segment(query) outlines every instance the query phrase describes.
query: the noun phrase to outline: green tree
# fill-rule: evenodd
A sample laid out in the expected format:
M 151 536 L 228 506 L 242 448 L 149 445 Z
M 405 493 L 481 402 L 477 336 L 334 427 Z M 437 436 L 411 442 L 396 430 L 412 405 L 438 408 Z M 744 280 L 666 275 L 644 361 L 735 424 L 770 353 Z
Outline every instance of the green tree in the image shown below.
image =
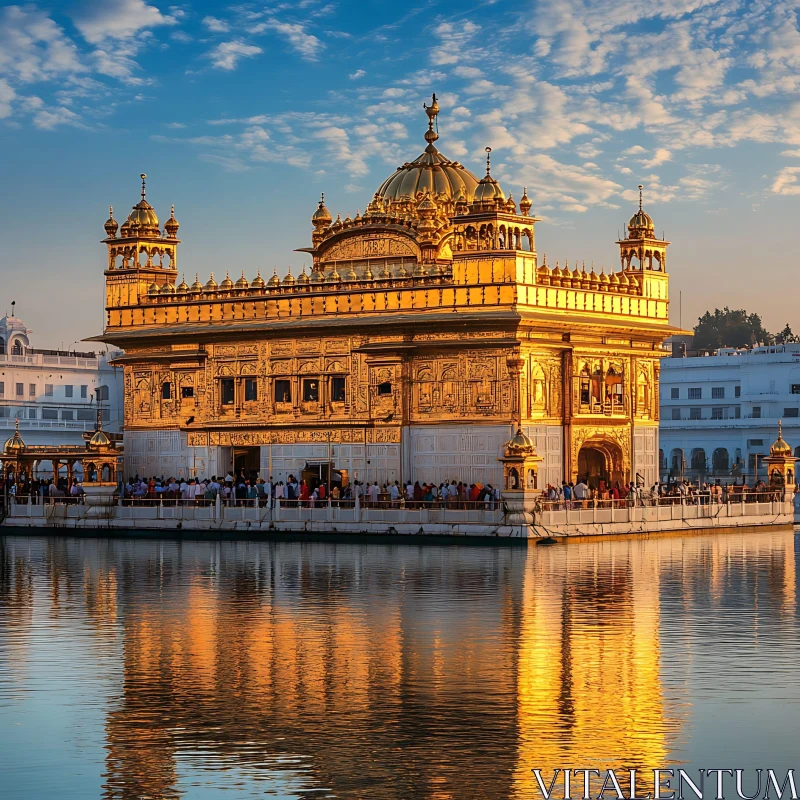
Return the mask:
M 747 347 L 771 341 L 773 337 L 763 328 L 760 317 L 756 314 L 749 314 L 744 309 L 732 310 L 726 307 L 722 310 L 716 308 L 713 313 L 707 311 L 699 320 L 694 329 L 694 348 L 700 350 L 709 350 L 721 347 Z
M 787 323 L 782 331 L 775 336 L 775 340 L 777 344 L 795 343 L 799 341 L 800 339 L 797 335 L 793 334 L 792 330 L 789 324 Z

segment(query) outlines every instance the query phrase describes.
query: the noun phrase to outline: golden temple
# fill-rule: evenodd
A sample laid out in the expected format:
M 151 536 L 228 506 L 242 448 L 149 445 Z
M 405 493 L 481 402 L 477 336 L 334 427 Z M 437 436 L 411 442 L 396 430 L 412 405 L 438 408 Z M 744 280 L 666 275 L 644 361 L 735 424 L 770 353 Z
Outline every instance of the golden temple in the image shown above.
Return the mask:
M 312 219 L 309 273 L 247 277 L 177 283 L 178 224 L 173 211 L 162 228 L 142 186 L 141 199 L 120 228 L 111 214 L 106 223 L 106 330 L 96 338 L 122 348 L 125 377 L 125 457 L 127 474 L 212 475 L 245 468 L 279 480 L 315 464 L 330 466 L 362 481 L 447 480 L 500 484 L 502 444 L 519 425 L 542 457 L 538 486 L 589 475 L 591 479 L 656 481 L 658 462 L 659 361 L 664 339 L 673 332 L 668 321 L 667 241 L 657 238 L 651 217 L 639 207 L 619 242 L 620 270 L 609 274 L 568 265 L 551 267 L 537 254 L 531 201 L 525 189 L 517 204 L 492 175 L 487 147 L 486 175 L 480 178 L 436 149 L 439 103 L 428 104 L 425 152 L 400 167 L 381 184 L 363 213 L 333 220 L 322 197 Z

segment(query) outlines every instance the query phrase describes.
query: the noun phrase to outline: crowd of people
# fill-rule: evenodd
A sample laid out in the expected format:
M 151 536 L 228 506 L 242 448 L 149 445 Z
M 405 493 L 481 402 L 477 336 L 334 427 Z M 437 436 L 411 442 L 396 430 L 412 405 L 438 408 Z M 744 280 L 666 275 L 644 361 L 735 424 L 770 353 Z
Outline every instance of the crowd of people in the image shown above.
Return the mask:
M 136 477 L 120 483 L 119 490 L 124 503 L 151 501 L 205 505 L 216 503 L 218 497 L 225 505 L 273 506 L 276 500 L 286 506 L 316 507 L 326 505 L 354 506 L 357 498 L 361 507 L 451 508 L 456 509 L 478 508 L 493 510 L 500 507 L 501 493 L 499 487 L 455 480 L 439 482 L 399 481 L 381 483 L 356 480 L 346 483 L 320 481 L 308 482 L 291 474 L 286 481 L 227 474 L 223 477 L 193 478 Z M 580 476 L 576 482 L 562 481 L 561 485 L 547 484 L 540 497 L 541 508 L 554 510 L 605 506 L 622 507 L 676 503 L 697 504 L 724 504 L 728 502 L 777 499 L 780 492 L 762 480 L 749 487 L 748 483 L 696 482 L 677 480 L 654 483 L 648 490 L 639 482 L 600 481 L 595 484 Z M 6 478 L 6 493 L 18 502 L 44 503 L 51 502 L 83 502 L 84 490 L 77 478 L 60 477 L 56 479 L 32 479 L 17 483 L 10 478 Z
M 202 505 L 216 502 L 218 497 L 222 503 L 233 505 L 267 505 L 276 500 L 283 505 L 309 507 L 331 504 L 354 506 L 357 497 L 362 507 L 433 507 L 466 508 L 483 507 L 493 510 L 500 502 L 500 490 L 489 484 L 471 483 L 453 480 L 437 484 L 417 481 L 371 482 L 352 481 L 345 484 L 334 482 L 330 487 L 326 481 L 311 483 L 290 474 L 286 481 L 233 475 L 223 477 L 197 478 L 154 477 L 144 478 L 137 476 L 121 485 L 123 500 L 132 503 L 139 501 L 180 501 Z
M 766 501 L 779 498 L 780 490 L 769 486 L 762 480 L 750 487 L 746 482 L 729 484 L 718 481 L 712 483 L 704 482 L 693 483 L 688 480 L 657 481 L 648 490 L 639 482 L 608 482 L 601 480 L 595 485 L 590 485 L 588 478 L 579 478 L 577 482 L 563 482 L 559 487 L 548 483 L 543 493 L 544 508 L 556 510 L 602 506 L 618 508 L 636 506 L 681 503 L 702 505 L 711 504 L 723 504 L 733 501 Z
M 82 502 L 85 492 L 81 483 L 77 478 L 73 478 L 71 482 L 65 477 L 60 477 L 56 480 L 52 479 L 26 478 L 18 483 L 11 477 L 7 477 L 5 481 L 5 491 L 7 496 L 14 498 L 16 502 L 25 503 L 29 501 L 35 505 L 51 502 L 65 502 L 78 503 Z

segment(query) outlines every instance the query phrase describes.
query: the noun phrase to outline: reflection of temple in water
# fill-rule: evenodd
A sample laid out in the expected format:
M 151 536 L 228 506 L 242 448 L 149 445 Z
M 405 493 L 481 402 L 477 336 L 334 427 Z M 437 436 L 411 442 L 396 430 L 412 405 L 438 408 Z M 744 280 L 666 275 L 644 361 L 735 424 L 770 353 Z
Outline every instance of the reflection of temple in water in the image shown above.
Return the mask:
M 179 797 L 179 778 L 188 770 L 231 765 L 254 780 L 268 767 L 295 771 L 306 788 L 329 787 L 329 796 L 390 798 L 538 797 L 531 768 L 550 772 L 554 767 L 647 768 L 668 764 L 682 725 L 681 698 L 663 682 L 671 648 L 681 647 L 680 638 L 663 639 L 669 604 L 692 598 L 701 603 L 697 613 L 716 604 L 765 608 L 776 614 L 795 614 L 795 558 L 791 533 L 596 542 L 526 551 L 521 549 L 382 547 L 378 546 L 234 544 L 39 540 L 49 583 L 37 591 L 51 617 L 80 600 L 85 610 L 84 625 L 120 648 L 124 680 L 106 718 L 105 798 Z M 29 627 L 35 578 L 24 551 L 10 538 L 0 542 L 0 612 L 18 628 Z

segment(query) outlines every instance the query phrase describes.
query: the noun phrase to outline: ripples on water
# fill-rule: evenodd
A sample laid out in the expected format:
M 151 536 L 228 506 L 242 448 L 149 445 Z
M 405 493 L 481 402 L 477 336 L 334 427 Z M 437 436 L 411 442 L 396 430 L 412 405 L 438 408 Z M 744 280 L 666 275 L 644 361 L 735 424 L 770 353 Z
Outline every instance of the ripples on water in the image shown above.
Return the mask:
M 0 538 L 0 778 L 3 798 L 299 798 L 320 797 L 385 800 L 538 797 L 530 768 L 648 768 L 678 763 L 699 767 L 793 767 L 800 686 L 794 536 L 788 532 L 577 543 L 544 548 L 435 547 L 341 544 L 176 542 L 25 537 Z

